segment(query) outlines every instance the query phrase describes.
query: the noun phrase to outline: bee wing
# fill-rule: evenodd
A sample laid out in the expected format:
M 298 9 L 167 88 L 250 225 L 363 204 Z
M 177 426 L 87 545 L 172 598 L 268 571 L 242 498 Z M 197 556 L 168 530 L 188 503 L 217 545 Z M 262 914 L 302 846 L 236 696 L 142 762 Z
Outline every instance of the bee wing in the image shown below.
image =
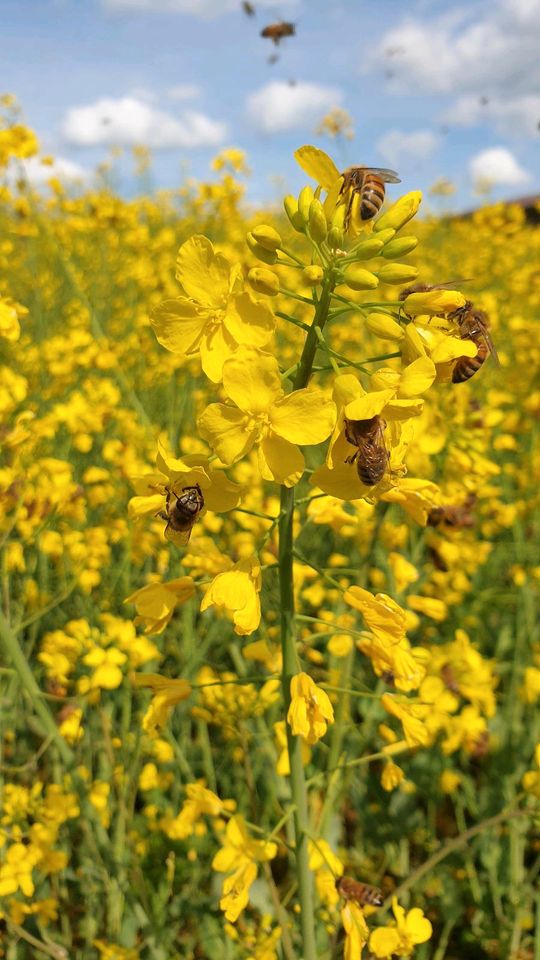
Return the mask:
M 167 524 L 164 533 L 165 538 L 176 546 L 179 547 L 185 546 L 189 541 L 192 530 L 191 526 L 182 531 L 177 531 L 172 528 L 170 524 Z
M 400 183 L 401 180 L 396 172 L 390 169 L 385 168 L 371 167 L 361 167 L 364 171 L 375 174 L 380 177 L 383 181 L 391 183 Z

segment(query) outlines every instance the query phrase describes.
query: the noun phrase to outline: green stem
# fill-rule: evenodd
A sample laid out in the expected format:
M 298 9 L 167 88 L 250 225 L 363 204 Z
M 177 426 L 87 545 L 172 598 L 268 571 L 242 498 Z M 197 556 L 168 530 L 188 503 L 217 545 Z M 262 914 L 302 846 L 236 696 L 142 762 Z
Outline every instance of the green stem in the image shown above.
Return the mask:
M 21 683 L 27 692 L 32 702 L 35 712 L 41 721 L 47 733 L 55 743 L 65 765 L 71 767 L 74 761 L 74 754 L 59 732 L 53 716 L 46 704 L 18 640 L 2 612 L 0 610 L 0 638 L 8 658 L 13 664 Z
M 301 913 L 300 918 L 303 960 L 316 960 L 317 953 L 316 949 L 313 882 L 308 860 L 309 821 L 308 800 L 302 753 L 302 738 L 293 735 L 287 722 L 287 736 L 290 765 L 290 779 L 292 804 L 295 808 L 294 815 L 296 870 Z M 291 678 L 299 672 L 296 648 L 293 567 L 294 548 L 293 527 L 295 503 L 294 488 L 282 487 L 279 526 L 279 573 L 281 610 L 282 678 L 284 710 L 287 717 L 291 699 L 290 694 Z M 318 331 L 322 329 L 327 319 L 331 299 L 332 285 L 328 280 L 323 286 L 312 325 L 308 330 L 293 385 L 294 390 L 305 388 L 309 381 L 318 344 Z

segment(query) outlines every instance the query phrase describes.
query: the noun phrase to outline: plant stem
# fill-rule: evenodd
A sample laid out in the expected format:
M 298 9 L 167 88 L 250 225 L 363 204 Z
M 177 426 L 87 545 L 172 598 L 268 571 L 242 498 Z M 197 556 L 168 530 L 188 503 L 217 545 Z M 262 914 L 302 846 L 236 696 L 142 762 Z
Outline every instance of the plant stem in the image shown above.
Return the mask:
M 74 757 L 71 749 L 60 733 L 53 717 L 46 704 L 22 649 L 11 627 L 0 610 L 0 640 L 4 647 L 8 659 L 12 662 L 21 683 L 30 697 L 35 712 L 41 721 L 48 735 L 55 743 L 63 762 L 67 767 L 71 767 L 74 761 Z
M 313 883 L 308 861 L 308 840 L 309 822 L 307 790 L 302 755 L 302 738 L 293 735 L 287 722 L 287 736 L 290 765 L 290 779 L 292 803 L 295 807 L 294 818 L 296 865 L 299 898 L 301 911 L 300 918 L 303 960 L 316 960 L 316 953 Z M 281 610 L 282 678 L 285 717 L 289 711 L 291 678 L 299 671 L 296 650 L 293 568 L 293 526 L 295 502 L 294 488 L 282 487 L 279 526 L 279 573 Z M 318 330 L 322 329 L 328 316 L 331 297 L 332 284 L 328 280 L 323 286 L 312 325 L 308 330 L 293 384 L 295 390 L 304 388 L 309 381 L 318 344 Z

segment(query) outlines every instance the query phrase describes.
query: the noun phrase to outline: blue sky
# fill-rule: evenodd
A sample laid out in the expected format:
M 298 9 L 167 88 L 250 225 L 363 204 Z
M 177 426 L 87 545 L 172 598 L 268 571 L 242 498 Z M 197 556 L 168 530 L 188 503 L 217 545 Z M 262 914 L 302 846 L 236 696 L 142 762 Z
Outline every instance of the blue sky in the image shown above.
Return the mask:
M 406 189 L 427 189 L 440 177 L 450 178 L 458 188 L 451 205 L 461 209 L 479 202 L 474 186 L 488 179 L 495 198 L 540 193 L 540 0 L 470 0 L 465 4 L 420 0 L 253 0 L 257 15 L 251 18 L 242 13 L 240 0 L 2 0 L 2 90 L 16 93 L 29 123 L 39 134 L 44 151 L 58 156 L 58 171 L 89 170 L 109 155 L 111 145 L 143 142 L 154 148 L 154 185 L 176 187 L 186 171 L 197 177 L 207 177 L 210 158 L 224 145 L 245 148 L 253 172 L 249 194 L 254 201 L 275 200 L 285 188 L 296 189 L 304 180 L 291 157 L 296 146 L 312 141 L 333 153 L 339 165 L 359 163 L 396 168 Z M 353 117 L 356 139 L 339 147 L 313 131 L 332 105 L 344 107 Z M 294 20 L 298 32 L 276 49 L 259 35 L 262 26 L 279 18 Z M 121 187 L 127 194 L 134 189 L 128 162 L 120 162 Z M 278 63 L 268 64 L 270 53 L 279 52 Z

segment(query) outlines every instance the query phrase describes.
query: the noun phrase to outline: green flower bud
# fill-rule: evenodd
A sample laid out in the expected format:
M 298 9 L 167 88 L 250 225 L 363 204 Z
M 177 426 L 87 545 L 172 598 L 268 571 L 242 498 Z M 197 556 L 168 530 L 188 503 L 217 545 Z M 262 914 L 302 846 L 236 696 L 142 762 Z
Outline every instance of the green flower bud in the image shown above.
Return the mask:
M 378 255 L 383 248 L 384 244 L 379 238 L 371 237 L 359 243 L 351 252 L 354 256 L 356 260 L 367 260 Z
M 400 229 L 416 214 L 422 199 L 422 195 L 421 191 L 413 191 L 398 199 L 396 203 L 392 205 L 388 211 L 375 221 L 374 230 L 377 232 L 391 226 L 396 231 Z
M 324 272 L 321 266 L 314 264 L 306 266 L 302 272 L 302 278 L 305 283 L 311 286 L 321 283 L 324 276 Z
M 327 223 L 322 203 L 317 199 L 313 199 L 310 205 L 309 214 L 308 230 L 311 238 L 315 243 L 319 243 L 325 240 L 327 235 Z
M 332 250 L 340 249 L 344 246 L 344 235 L 343 230 L 337 226 L 332 226 L 328 234 L 327 240 Z
M 264 268 L 258 268 L 254 267 L 249 270 L 248 275 L 248 280 L 252 288 L 258 293 L 269 296 L 276 296 L 279 292 L 279 279 L 275 273 Z
M 381 240 L 385 244 L 389 242 L 396 234 L 396 230 L 390 227 L 381 230 L 377 232 L 377 239 Z
M 300 192 L 298 199 L 298 210 L 305 224 L 307 225 L 309 218 L 309 213 L 311 204 L 314 198 L 314 194 L 312 188 L 309 186 L 305 186 Z
M 252 233 L 247 233 L 246 240 L 248 246 L 251 251 L 258 259 L 267 264 L 272 265 L 276 263 L 278 258 L 276 253 L 265 248 L 258 243 Z
M 364 290 L 373 289 L 377 287 L 379 283 L 379 279 L 375 274 L 356 264 L 352 264 L 346 271 L 344 282 L 354 290 Z
M 389 340 L 398 341 L 403 338 L 404 332 L 399 323 L 387 314 L 374 312 L 376 313 L 370 313 L 366 321 L 366 325 L 370 331 L 380 338 Z
M 264 224 L 256 227 L 252 230 L 252 235 L 259 244 L 267 250 L 274 251 L 281 247 L 282 241 L 279 233 L 272 227 Z
M 392 259 L 406 255 L 416 248 L 418 241 L 417 237 L 411 236 L 396 238 L 387 243 L 383 252 L 382 255 L 385 259 Z
M 298 209 L 298 201 L 293 195 L 287 195 L 284 199 L 284 208 L 287 216 L 292 226 L 296 231 L 301 233 L 305 232 L 305 226 Z
M 381 282 L 392 284 L 400 284 L 412 281 L 417 278 L 419 272 L 417 268 L 408 264 L 400 263 L 387 263 L 378 270 L 377 276 Z

